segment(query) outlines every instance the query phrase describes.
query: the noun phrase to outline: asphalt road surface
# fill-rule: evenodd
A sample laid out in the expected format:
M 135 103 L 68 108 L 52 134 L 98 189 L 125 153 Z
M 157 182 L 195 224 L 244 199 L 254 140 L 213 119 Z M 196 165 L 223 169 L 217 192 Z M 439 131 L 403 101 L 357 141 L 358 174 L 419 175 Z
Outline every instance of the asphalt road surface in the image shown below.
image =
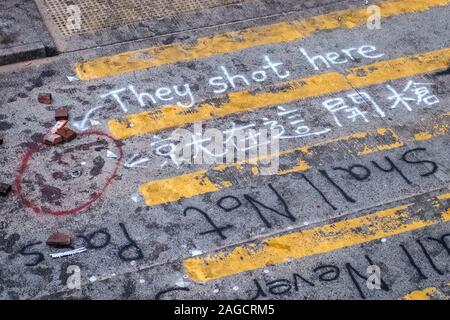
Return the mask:
M 50 29 L 60 53 L 55 56 L 0 68 L 0 131 L 4 139 L 0 149 L 0 182 L 12 184 L 12 193 L 0 199 L 0 298 L 9 299 L 320 299 L 448 299 L 450 291 L 450 176 L 449 146 L 450 106 L 450 0 L 372 1 L 380 9 L 381 23 L 368 19 L 377 11 L 369 11 L 365 1 L 337 1 L 301 7 L 258 6 L 252 0 L 203 11 L 150 38 L 139 34 L 121 39 L 110 25 L 105 37 L 96 29 L 88 36 L 70 34 L 59 37 Z M 262 149 L 261 130 L 273 130 L 280 151 L 221 164 L 223 153 L 208 148 L 207 129 L 220 130 L 227 144 L 227 133 L 245 127 L 244 145 L 232 144 L 231 150 L 246 154 Z M 42 145 L 43 137 L 55 123 L 54 109 L 67 105 L 71 117 L 67 126 L 79 133 L 75 140 L 55 146 Z M 50 254 L 69 250 L 49 247 L 45 240 L 56 230 L 73 235 L 72 249 L 84 247 L 88 250 L 66 257 L 52 258 Z M 183 161 L 175 152 L 182 142 L 172 136 L 180 130 L 192 139 L 193 158 Z M 52 105 L 38 104 L 36 96 L 44 91 L 53 94 Z M 205 154 L 217 163 L 205 162 Z

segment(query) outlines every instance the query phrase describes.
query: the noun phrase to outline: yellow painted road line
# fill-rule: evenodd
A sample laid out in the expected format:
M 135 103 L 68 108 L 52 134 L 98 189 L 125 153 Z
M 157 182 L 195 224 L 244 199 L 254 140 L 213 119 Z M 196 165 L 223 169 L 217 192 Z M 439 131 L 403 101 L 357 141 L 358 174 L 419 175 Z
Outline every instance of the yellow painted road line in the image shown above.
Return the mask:
M 223 250 L 208 255 L 184 260 L 185 271 L 192 281 L 199 282 L 206 282 L 244 272 L 280 264 L 286 263 L 292 259 L 300 259 L 376 240 L 435 225 L 443 222 L 450 221 L 450 207 L 439 202 L 435 196 L 419 203 L 413 203 L 371 213 L 367 215 L 320 226 L 279 236 L 271 237 L 259 242 L 255 242 L 242 246 L 237 246 L 230 250 Z M 423 202 L 428 202 L 438 208 L 436 217 L 427 219 L 423 214 Z
M 331 72 L 285 82 L 264 88 L 262 92 L 242 91 L 230 93 L 222 98 L 225 102 L 218 106 L 213 102 L 207 102 L 200 104 L 196 107 L 188 110 L 179 106 L 170 106 L 154 111 L 128 115 L 122 120 L 110 120 L 108 124 L 111 134 L 118 139 L 125 139 L 150 133 L 154 133 L 166 129 L 183 126 L 189 124 L 234 114 L 256 110 L 280 104 L 284 104 L 308 98 L 321 96 L 383 83 L 389 81 L 447 69 L 450 58 L 450 48 L 444 49 L 378 62 L 364 66 L 350 69 L 345 75 L 337 72 Z
M 90 80 L 119 75 L 125 73 L 148 69 L 153 67 L 204 58 L 250 48 L 261 46 L 295 41 L 309 37 L 320 31 L 339 29 L 352 29 L 365 25 L 370 14 L 365 7 L 355 9 L 339 11 L 306 19 L 248 28 L 240 31 L 226 33 L 197 39 L 194 44 L 186 43 L 175 43 L 167 45 L 153 47 L 135 51 L 121 53 L 113 56 L 102 57 L 76 64 L 75 69 L 77 75 L 80 80 Z M 379 3 L 381 16 L 383 18 L 426 11 L 432 8 L 450 4 L 450 0 L 398 0 L 396 1 L 388 1 Z
M 448 134 L 450 128 L 450 124 L 446 119 L 450 116 L 450 112 L 449 112 L 442 114 L 440 120 L 445 120 L 443 121 L 439 121 L 435 122 L 431 130 L 420 131 L 414 135 L 414 140 L 417 141 L 425 141 L 433 138 L 434 137 L 443 136 Z
M 412 292 L 408 294 L 403 297 L 403 300 L 430 300 L 438 298 L 440 296 L 445 296 L 440 290 L 434 287 L 430 287 L 422 290 L 417 290 Z
M 209 170 L 204 170 L 145 183 L 140 186 L 139 190 L 148 206 L 156 206 L 215 192 L 231 187 L 236 184 L 229 178 L 234 177 L 234 181 L 240 181 L 239 177 L 251 175 L 258 176 L 260 172 L 260 167 L 277 157 L 279 158 L 280 168 L 276 174 L 280 176 L 309 170 L 312 166 L 307 159 L 319 156 L 323 152 L 320 147 L 328 147 L 338 143 L 346 145 L 340 149 L 359 157 L 379 152 L 403 147 L 405 143 L 398 135 L 394 129 L 380 128 L 373 132 L 362 132 L 327 140 L 311 145 L 283 151 L 277 154 L 273 154 L 264 158 L 256 158 L 241 162 L 217 166 Z M 422 123 L 418 123 L 415 129 L 411 129 L 411 137 L 406 141 L 422 141 L 448 134 L 450 127 L 450 113 L 445 113 Z
M 392 129 L 380 128 L 373 133 L 365 132 L 355 133 L 351 135 L 325 141 L 312 145 L 284 151 L 279 153 L 270 155 L 265 158 L 256 158 L 241 162 L 216 166 L 210 170 L 204 170 L 164 179 L 152 181 L 141 185 L 139 189 L 145 201 L 146 205 L 151 206 L 164 204 L 218 191 L 227 188 L 232 187 L 234 183 L 223 178 L 248 174 L 258 176 L 260 173 L 261 162 L 270 163 L 270 159 L 279 158 L 281 164 L 283 160 L 298 159 L 292 163 L 288 163 L 287 167 L 283 165 L 284 168 L 280 169 L 276 174 L 280 176 L 297 172 L 308 171 L 311 167 L 308 161 L 300 160 L 306 155 L 313 157 L 320 154 L 320 147 L 327 146 L 338 143 L 344 143 L 346 146 L 345 150 L 352 153 L 357 156 L 361 156 L 380 151 L 397 148 L 403 146 L 404 144 L 395 133 Z

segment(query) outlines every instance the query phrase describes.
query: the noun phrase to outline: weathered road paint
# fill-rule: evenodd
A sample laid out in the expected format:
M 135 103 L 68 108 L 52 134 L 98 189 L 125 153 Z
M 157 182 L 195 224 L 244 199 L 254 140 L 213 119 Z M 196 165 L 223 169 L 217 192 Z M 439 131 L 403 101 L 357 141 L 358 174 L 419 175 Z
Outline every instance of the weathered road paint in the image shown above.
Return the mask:
M 165 107 L 160 110 L 128 115 L 120 120 L 112 119 L 108 123 L 111 134 L 118 139 L 125 139 L 193 123 L 269 107 L 279 104 L 285 104 L 304 99 L 336 93 L 379 84 L 389 81 L 427 73 L 442 71 L 447 69 L 450 59 L 450 48 L 442 49 L 375 63 L 350 69 L 346 74 L 331 72 L 293 80 L 266 87 L 260 92 L 243 91 L 233 92 L 223 97 L 224 102 L 218 106 L 213 102 L 205 102 L 192 109 L 187 110 L 176 105 Z
M 360 157 L 379 152 L 403 147 L 407 141 L 424 141 L 447 134 L 450 126 L 449 120 L 450 113 L 444 113 L 432 121 L 418 125 L 417 129 L 420 133 L 412 132 L 410 138 L 403 142 L 394 129 L 380 128 L 373 132 L 362 132 L 323 141 L 316 144 L 283 151 L 277 154 L 271 154 L 269 158 L 279 157 L 282 164 L 284 158 L 289 159 L 290 167 L 281 169 L 276 174 L 280 176 L 297 172 L 302 172 L 311 169 L 311 164 L 302 158 L 306 156 L 314 157 L 320 153 L 320 147 L 327 147 L 337 143 L 344 143 L 349 145 L 343 150 Z M 237 170 L 234 174 L 246 172 L 251 175 L 259 176 L 259 168 L 261 161 L 268 159 L 254 158 L 243 162 L 221 165 L 214 168 L 164 179 L 151 181 L 140 186 L 139 190 L 142 194 L 147 205 L 154 206 L 191 198 L 195 196 L 216 192 L 234 185 L 229 179 L 233 174 L 226 169 Z M 292 159 L 299 159 L 293 163 L 292 163 Z
M 424 141 L 432 139 L 434 137 L 443 136 L 448 134 L 450 128 L 450 124 L 447 120 L 450 116 L 450 112 L 449 112 L 442 114 L 440 119 L 436 122 L 434 124 L 431 130 L 424 130 L 414 134 L 413 140 L 417 141 Z
M 263 268 L 268 266 L 286 263 L 291 259 L 299 259 L 340 249 L 396 235 L 450 221 L 450 207 L 439 202 L 438 197 L 431 197 L 418 203 L 411 203 L 371 213 L 367 215 L 341 221 L 266 239 L 260 242 L 255 242 L 237 246 L 230 250 L 226 249 L 208 255 L 184 260 L 185 271 L 192 281 L 199 282 L 206 282 L 237 274 L 243 272 Z M 427 205 L 436 208 L 436 214 L 431 218 L 426 218 L 423 213 Z M 440 196 L 448 198 L 449 194 L 444 194 Z
M 250 48 L 261 46 L 295 41 L 309 37 L 321 31 L 337 29 L 353 29 L 365 25 L 370 14 L 365 7 L 355 9 L 339 11 L 306 19 L 248 28 L 240 31 L 226 33 L 197 39 L 194 44 L 180 43 L 174 43 L 169 45 L 159 46 L 123 53 L 112 56 L 102 57 L 88 61 L 77 63 L 74 67 L 79 80 L 90 80 L 119 75 L 125 73 L 148 69 L 153 67 L 204 58 Z M 390 17 L 399 15 L 426 11 L 434 7 L 445 6 L 449 4 L 450 0 L 398 0 L 378 3 L 382 18 Z
M 412 292 L 408 294 L 403 297 L 403 300 L 431 300 L 435 297 L 440 294 L 443 294 L 438 289 L 434 287 L 430 287 L 422 290 L 417 290 Z
M 186 198 L 191 198 L 200 194 L 203 194 L 215 192 L 227 187 L 231 187 L 232 183 L 228 181 L 222 181 L 219 183 L 213 183 L 207 176 L 207 170 L 196 172 L 179 176 L 172 178 L 157 180 L 141 185 L 139 189 L 143 196 L 147 205 L 152 206 L 171 202 Z

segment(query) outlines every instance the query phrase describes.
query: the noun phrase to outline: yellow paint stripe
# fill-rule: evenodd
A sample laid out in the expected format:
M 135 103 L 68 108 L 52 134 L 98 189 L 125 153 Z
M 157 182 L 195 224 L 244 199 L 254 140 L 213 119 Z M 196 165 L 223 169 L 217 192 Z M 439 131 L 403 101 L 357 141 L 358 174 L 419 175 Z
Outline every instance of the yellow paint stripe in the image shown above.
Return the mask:
M 369 145 L 365 145 L 363 150 L 357 153 L 358 156 L 364 156 L 382 151 L 385 151 L 397 148 L 404 146 L 404 144 L 394 130 L 386 128 L 380 128 L 376 131 L 380 136 L 384 136 L 388 134 L 392 135 L 393 137 L 395 142 L 388 144 L 376 144 L 373 148 Z
M 414 139 L 417 141 L 426 141 L 431 139 L 434 137 L 447 135 L 449 131 L 450 127 L 450 123 L 446 122 L 443 123 L 435 124 L 431 131 L 422 131 L 418 133 L 415 134 Z M 450 116 L 450 113 L 447 113 L 442 116 L 445 118 Z
M 111 134 L 118 139 L 125 139 L 197 122 L 259 109 L 300 100 L 383 83 L 388 81 L 447 69 L 450 58 L 450 48 L 443 49 L 371 64 L 361 67 L 350 69 L 346 75 L 336 72 L 331 72 L 290 81 L 267 87 L 261 92 L 242 91 L 229 93 L 223 100 L 227 101 L 218 106 L 212 102 L 206 102 L 199 105 L 194 109 L 187 109 L 177 106 L 171 106 L 155 111 L 129 115 L 121 120 L 110 120 L 108 124 Z
M 224 181 L 218 184 L 213 183 L 206 175 L 206 170 L 193 173 L 177 176 L 176 182 L 175 184 L 173 178 L 158 180 L 140 186 L 139 190 L 143 195 L 146 200 L 147 205 L 151 206 L 152 205 L 161 204 L 178 200 L 184 198 L 190 198 L 199 194 L 211 193 L 232 185 L 231 182 Z
M 268 238 L 260 242 L 253 242 L 244 246 L 237 246 L 230 250 L 222 250 L 213 254 L 184 260 L 184 268 L 191 280 L 198 282 L 206 282 L 248 271 L 288 262 L 291 259 L 299 259 L 328 252 L 419 229 L 450 220 L 450 209 L 440 209 L 437 218 L 427 219 L 421 213 L 423 209 L 423 201 L 421 205 L 413 203 L 375 212 L 364 216 L 341 221 L 283 235 Z M 434 197 L 425 201 L 434 203 L 438 200 Z
M 279 158 L 282 165 L 284 159 L 300 158 L 306 155 L 313 156 L 320 154 L 320 147 L 326 146 L 337 143 L 346 143 L 347 147 L 344 149 L 358 156 L 366 155 L 384 150 L 393 149 L 403 146 L 404 144 L 392 129 L 380 128 L 373 132 L 360 132 L 311 145 L 288 150 L 262 158 L 255 158 L 245 161 L 217 166 L 209 171 L 205 170 L 164 179 L 151 181 L 140 186 L 139 190 L 142 194 L 145 201 L 148 206 L 152 206 L 164 204 L 218 191 L 233 186 L 233 182 L 228 180 L 217 182 L 212 182 L 208 176 L 215 176 L 215 180 L 220 180 L 224 177 L 233 176 L 238 176 L 244 174 L 259 175 L 261 163 L 270 163 L 270 159 Z M 301 160 L 292 165 L 289 163 L 287 168 L 280 169 L 276 174 L 281 175 L 310 170 L 311 166 L 306 160 Z M 233 174 L 227 171 L 227 170 L 234 170 Z
M 446 200 L 450 199 L 450 194 L 446 194 L 436 197 L 440 200 Z
M 431 299 L 435 297 L 441 292 L 437 289 L 438 288 L 432 287 L 422 290 L 418 290 L 411 292 L 411 293 L 404 296 L 403 300 L 433 300 Z
M 365 7 L 355 9 L 339 11 L 306 19 L 289 22 L 284 22 L 244 29 L 240 31 L 230 32 L 209 37 L 198 38 L 193 44 L 185 43 L 176 43 L 127 52 L 112 56 L 102 57 L 76 64 L 75 69 L 77 75 L 80 80 L 90 80 L 119 75 L 125 73 L 148 69 L 153 67 L 204 58 L 260 46 L 295 41 L 309 37 L 320 31 L 339 29 L 352 29 L 365 25 L 370 14 Z M 381 16 L 385 18 L 403 14 L 423 12 L 435 7 L 448 5 L 450 0 L 398 0 L 396 1 L 388 1 L 377 4 L 381 10 Z
M 373 132 L 361 132 L 328 140 L 321 141 L 315 144 L 287 150 L 264 157 L 255 158 L 236 163 L 220 165 L 208 170 L 204 170 L 159 180 L 150 181 L 141 185 L 139 190 L 148 206 L 154 206 L 191 198 L 197 196 L 219 191 L 233 186 L 234 182 L 228 180 L 235 175 L 234 181 L 238 181 L 241 175 L 260 175 L 261 163 L 268 163 L 275 158 L 279 158 L 281 167 L 276 174 L 280 176 L 309 170 L 312 166 L 308 161 L 302 158 L 308 157 L 313 158 L 321 154 L 321 147 L 328 146 L 339 143 L 344 143 L 346 147 L 340 149 L 359 157 L 402 147 L 406 144 L 398 135 L 394 129 L 384 128 L 379 128 Z M 428 119 L 421 123 L 416 124 L 416 130 L 427 133 L 429 139 L 448 134 L 450 127 L 449 119 L 450 113 L 444 113 L 438 116 Z M 412 129 L 411 137 L 406 141 L 422 141 L 423 139 L 417 139 L 418 133 Z M 285 165 L 284 162 L 295 162 Z

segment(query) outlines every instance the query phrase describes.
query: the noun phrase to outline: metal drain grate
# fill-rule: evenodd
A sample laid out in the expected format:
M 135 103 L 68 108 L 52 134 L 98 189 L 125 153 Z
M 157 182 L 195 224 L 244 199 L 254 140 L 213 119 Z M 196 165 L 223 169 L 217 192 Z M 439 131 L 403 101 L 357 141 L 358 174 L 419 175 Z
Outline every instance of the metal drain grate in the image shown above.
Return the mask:
M 78 34 L 149 20 L 173 16 L 185 13 L 233 4 L 242 2 L 245 0 L 76 0 L 44 0 L 50 17 L 62 35 Z M 76 6 L 79 10 L 81 23 L 79 28 L 68 28 L 68 22 L 71 16 L 73 17 L 73 11 L 70 11 L 70 6 Z

